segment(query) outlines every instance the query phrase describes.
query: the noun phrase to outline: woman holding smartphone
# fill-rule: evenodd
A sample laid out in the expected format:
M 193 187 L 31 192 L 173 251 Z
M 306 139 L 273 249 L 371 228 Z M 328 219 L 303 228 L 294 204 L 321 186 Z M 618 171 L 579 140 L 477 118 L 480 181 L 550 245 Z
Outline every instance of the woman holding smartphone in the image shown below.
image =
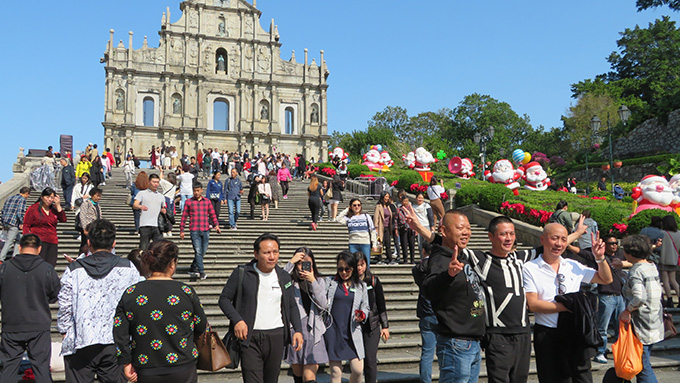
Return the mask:
M 291 366 L 295 383 L 316 382 L 316 375 L 319 363 L 328 363 L 328 356 L 323 335 L 326 331 L 326 327 L 322 315 L 326 311 L 327 303 L 326 291 L 327 287 L 327 281 L 318 270 L 312 250 L 306 247 L 301 247 L 296 250 L 294 255 L 284 269 L 291 274 L 294 286 L 295 301 L 299 310 L 302 327 L 302 333 L 304 341 L 302 350 L 296 352 L 293 347 L 289 345 L 287 361 Z
M 367 285 L 360 280 L 357 268 L 357 259 L 353 254 L 346 250 L 337 255 L 337 274 L 327 279 L 328 283 L 327 296 L 329 310 L 332 318 L 332 323 L 324 335 L 327 347 L 331 377 L 331 383 L 341 383 L 342 377 L 342 360 L 348 360 L 351 371 L 349 383 L 360 383 L 363 372 L 363 360 L 365 356 L 361 325 L 366 321 L 369 311 Z
M 28 208 L 25 214 L 23 224 L 23 234 L 35 234 L 39 236 L 42 242 L 40 257 L 55 268 L 57 262 L 58 250 L 58 239 L 56 227 L 59 222 L 63 223 L 67 221 L 67 217 L 60 204 L 60 197 L 52 188 L 48 187 L 43 190 L 40 197 L 37 202 Z
M 364 373 L 366 383 L 377 383 L 377 356 L 379 341 L 382 338 L 385 343 L 390 337 L 387 313 L 383 288 L 379 278 L 373 275 L 368 269 L 365 256 L 359 251 L 354 254 L 357 260 L 357 269 L 359 277 L 367 286 L 369 304 L 370 310 L 367 321 L 362 325 L 364 348 L 365 346 Z

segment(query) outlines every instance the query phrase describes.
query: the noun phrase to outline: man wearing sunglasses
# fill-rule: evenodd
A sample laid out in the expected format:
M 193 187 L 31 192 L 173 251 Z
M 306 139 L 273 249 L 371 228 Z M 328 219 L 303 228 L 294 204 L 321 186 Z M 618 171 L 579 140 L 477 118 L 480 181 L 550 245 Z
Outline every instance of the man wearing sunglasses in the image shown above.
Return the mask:
M 536 259 L 525 264 L 523 272 L 525 293 L 529 309 L 535 313 L 534 346 L 539 383 L 549 383 L 567 381 L 592 381 L 589 359 L 573 353 L 567 353 L 562 342 L 564 336 L 558 328 L 559 313 L 568 310 L 563 304 L 555 301 L 556 296 L 579 291 L 581 282 L 609 285 L 612 281 L 611 269 L 605 261 L 605 245 L 598 237 L 592 236 L 592 251 L 598 270 L 587 267 L 576 261 L 562 257 L 569 243 L 567 229 L 558 223 L 549 223 L 544 229 L 541 239 L 544 251 Z

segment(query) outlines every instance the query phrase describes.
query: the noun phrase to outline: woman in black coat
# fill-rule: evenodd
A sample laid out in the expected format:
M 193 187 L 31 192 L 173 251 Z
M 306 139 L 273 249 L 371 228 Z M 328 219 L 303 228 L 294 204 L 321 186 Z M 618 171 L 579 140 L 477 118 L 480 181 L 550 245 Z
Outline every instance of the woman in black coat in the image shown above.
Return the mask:
M 103 167 L 102 165 L 100 156 L 96 156 L 92 162 L 92 166 L 90 170 L 91 180 L 92 184 L 97 187 L 104 182 L 104 175 L 102 171 Z

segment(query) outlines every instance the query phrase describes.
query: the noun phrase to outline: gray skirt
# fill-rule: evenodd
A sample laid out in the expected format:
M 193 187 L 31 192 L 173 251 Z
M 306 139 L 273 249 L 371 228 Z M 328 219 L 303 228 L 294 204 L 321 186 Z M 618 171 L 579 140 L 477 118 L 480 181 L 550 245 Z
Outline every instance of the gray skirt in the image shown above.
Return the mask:
M 306 317 L 301 319 L 303 340 L 304 340 L 302 349 L 296 352 L 291 345 L 288 345 L 288 355 L 286 362 L 290 364 L 304 365 L 328 363 L 329 362 L 323 335 L 318 343 L 314 344 L 313 336 L 308 330 L 308 317 Z M 291 329 L 291 335 L 293 332 Z

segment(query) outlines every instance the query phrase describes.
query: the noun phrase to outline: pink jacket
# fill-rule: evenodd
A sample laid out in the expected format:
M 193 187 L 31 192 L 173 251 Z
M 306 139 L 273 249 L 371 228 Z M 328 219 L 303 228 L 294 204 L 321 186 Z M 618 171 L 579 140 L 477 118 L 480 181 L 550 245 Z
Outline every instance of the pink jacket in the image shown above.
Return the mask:
M 290 172 L 288 168 L 282 168 L 278 170 L 277 175 L 277 179 L 279 182 L 282 181 L 292 181 L 292 177 Z

